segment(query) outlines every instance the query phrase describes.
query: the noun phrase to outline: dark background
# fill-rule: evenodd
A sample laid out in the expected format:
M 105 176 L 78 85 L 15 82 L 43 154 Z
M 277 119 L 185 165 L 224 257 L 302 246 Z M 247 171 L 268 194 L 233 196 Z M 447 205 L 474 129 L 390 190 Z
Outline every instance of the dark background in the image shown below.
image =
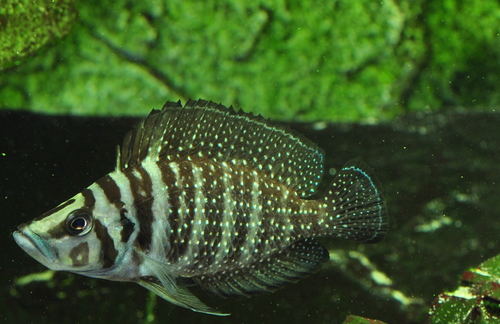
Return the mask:
M 67 273 L 56 273 L 51 280 L 18 285 L 16 279 L 45 269 L 16 245 L 10 234 L 16 226 L 41 214 L 69 198 L 114 168 L 116 147 L 136 120 L 129 118 L 103 118 L 59 117 L 0 110 L 0 214 L 2 225 L 0 229 L 1 250 L 0 277 L 0 321 L 11 323 L 161 323 L 177 321 L 203 323 L 341 323 L 349 313 L 394 323 L 414 323 L 422 321 L 435 297 L 442 291 L 455 289 L 459 285 L 461 273 L 498 253 L 500 178 L 498 171 L 500 135 L 498 131 L 500 116 L 494 113 L 460 113 L 411 115 L 388 124 L 375 125 L 341 124 L 296 124 L 290 125 L 324 148 L 327 153 L 326 168 L 339 168 L 350 159 L 359 157 L 374 168 L 385 192 L 391 221 L 389 234 L 383 242 L 373 245 L 364 245 L 332 239 L 323 240 L 335 258 L 313 276 L 277 292 L 246 299 L 221 299 L 199 292 L 200 298 L 208 304 L 233 315 L 223 318 L 195 313 L 154 298 L 144 289 L 131 283 L 122 283 L 93 279 Z M 373 280 L 373 269 L 383 272 L 393 283 L 378 284 Z M 398 292 L 413 300 L 406 305 L 397 300 Z

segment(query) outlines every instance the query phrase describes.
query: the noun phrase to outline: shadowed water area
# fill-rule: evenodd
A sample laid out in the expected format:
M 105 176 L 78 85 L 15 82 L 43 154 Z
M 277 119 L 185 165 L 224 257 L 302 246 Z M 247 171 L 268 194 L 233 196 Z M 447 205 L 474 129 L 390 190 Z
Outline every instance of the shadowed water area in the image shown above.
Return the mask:
M 491 113 L 461 113 L 412 115 L 388 124 L 374 125 L 313 123 L 289 125 L 322 147 L 326 153 L 326 175 L 331 167 L 339 170 L 347 160 L 359 157 L 373 168 L 384 190 L 391 222 L 385 241 L 375 245 L 363 245 L 340 240 L 328 239 L 321 240 L 330 251 L 332 258 L 319 272 L 304 280 L 273 293 L 248 298 L 222 299 L 194 289 L 200 299 L 223 311 L 230 311 L 232 315 L 224 318 L 195 313 L 157 298 L 156 305 L 147 291 L 133 284 L 93 279 L 66 273 L 56 273 L 51 280 L 18 285 L 14 279 L 46 270 L 17 246 L 10 235 L 17 225 L 40 215 L 81 190 L 115 168 L 116 145 L 121 144 L 124 135 L 138 120 L 130 118 L 94 118 L 45 116 L 21 112 L 0 111 L 1 153 L 1 198 L 3 262 L 0 272 L 3 290 L 0 296 L 0 321 L 26 323 L 93 323 L 97 322 L 146 323 L 147 308 L 154 309 L 155 323 L 178 321 L 204 323 L 287 323 L 300 322 L 323 323 L 342 323 L 347 315 L 354 314 L 393 323 L 413 323 L 422 321 L 436 295 L 445 290 L 454 290 L 458 285 L 462 272 L 497 254 L 500 249 L 498 239 L 500 224 L 497 220 L 500 175 L 497 170 L 500 153 L 499 115 Z M 323 180 L 323 188 L 332 177 Z

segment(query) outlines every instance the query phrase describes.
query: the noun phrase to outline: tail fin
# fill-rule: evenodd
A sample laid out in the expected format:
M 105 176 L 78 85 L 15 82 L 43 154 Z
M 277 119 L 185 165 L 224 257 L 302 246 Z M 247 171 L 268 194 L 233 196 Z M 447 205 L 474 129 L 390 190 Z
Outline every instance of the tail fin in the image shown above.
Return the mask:
M 388 225 L 388 220 L 386 207 L 378 182 L 372 174 L 372 169 L 363 162 L 356 160 L 348 162 L 336 176 L 334 180 L 328 189 L 324 198 L 329 210 L 325 221 L 328 225 L 328 235 L 333 235 L 338 237 L 365 243 L 375 243 L 381 241 L 385 235 Z

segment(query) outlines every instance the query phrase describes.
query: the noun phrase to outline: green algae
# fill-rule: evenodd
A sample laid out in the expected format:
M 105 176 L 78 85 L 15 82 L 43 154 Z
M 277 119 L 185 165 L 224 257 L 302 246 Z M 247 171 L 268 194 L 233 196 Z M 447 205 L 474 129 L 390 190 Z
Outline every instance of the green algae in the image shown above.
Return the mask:
M 168 100 L 207 99 L 238 107 L 276 119 L 299 120 L 333 120 L 373 122 L 392 119 L 404 112 L 416 110 L 446 110 L 459 105 L 468 109 L 491 110 L 500 103 L 498 75 L 500 71 L 500 4 L 493 0 L 465 3 L 455 0 L 437 2 L 420 0 L 415 2 L 389 0 L 384 2 L 338 0 L 323 3 L 268 1 L 167 1 L 146 2 L 120 0 L 106 3 L 95 0 L 75 3 L 78 17 L 70 34 L 40 51 L 41 45 L 31 47 L 38 55 L 23 61 L 16 59 L 9 64 L 16 66 L 0 74 L 0 107 L 19 108 L 49 113 L 87 115 L 143 115 Z M 21 37 L 10 29 L 9 37 Z
M 54 43 L 69 32 L 75 17 L 74 0 L 48 0 L 38 1 L 16 0 L 6 0 L 0 7 L 0 70 L 21 65 L 23 60 L 27 57 L 39 51 L 45 46 L 50 43 Z

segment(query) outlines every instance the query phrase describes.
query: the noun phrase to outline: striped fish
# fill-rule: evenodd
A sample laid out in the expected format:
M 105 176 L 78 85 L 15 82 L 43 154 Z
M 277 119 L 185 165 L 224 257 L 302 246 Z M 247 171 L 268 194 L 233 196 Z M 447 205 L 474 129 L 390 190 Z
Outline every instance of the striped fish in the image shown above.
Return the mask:
M 190 100 L 184 107 L 179 103 L 167 102 L 161 111 L 155 110 L 126 135 L 118 154 L 116 169 L 70 199 L 30 222 L 20 225 L 13 235 L 17 244 L 35 259 L 50 269 L 69 271 L 86 276 L 111 280 L 135 282 L 174 304 L 202 313 L 226 315 L 204 304 L 188 290 L 187 285 L 195 284 L 212 293 L 224 296 L 249 296 L 256 293 L 271 291 L 304 277 L 317 270 L 328 258 L 328 252 L 315 238 L 321 236 L 331 236 L 369 243 L 379 242 L 387 232 L 386 208 L 379 189 L 369 167 L 358 161 L 349 162 L 341 170 L 323 195 L 317 195 L 317 187 L 322 177 L 324 153 L 315 144 L 296 133 L 261 117 L 233 110 L 212 102 Z M 313 194 L 320 198 L 310 199 Z

